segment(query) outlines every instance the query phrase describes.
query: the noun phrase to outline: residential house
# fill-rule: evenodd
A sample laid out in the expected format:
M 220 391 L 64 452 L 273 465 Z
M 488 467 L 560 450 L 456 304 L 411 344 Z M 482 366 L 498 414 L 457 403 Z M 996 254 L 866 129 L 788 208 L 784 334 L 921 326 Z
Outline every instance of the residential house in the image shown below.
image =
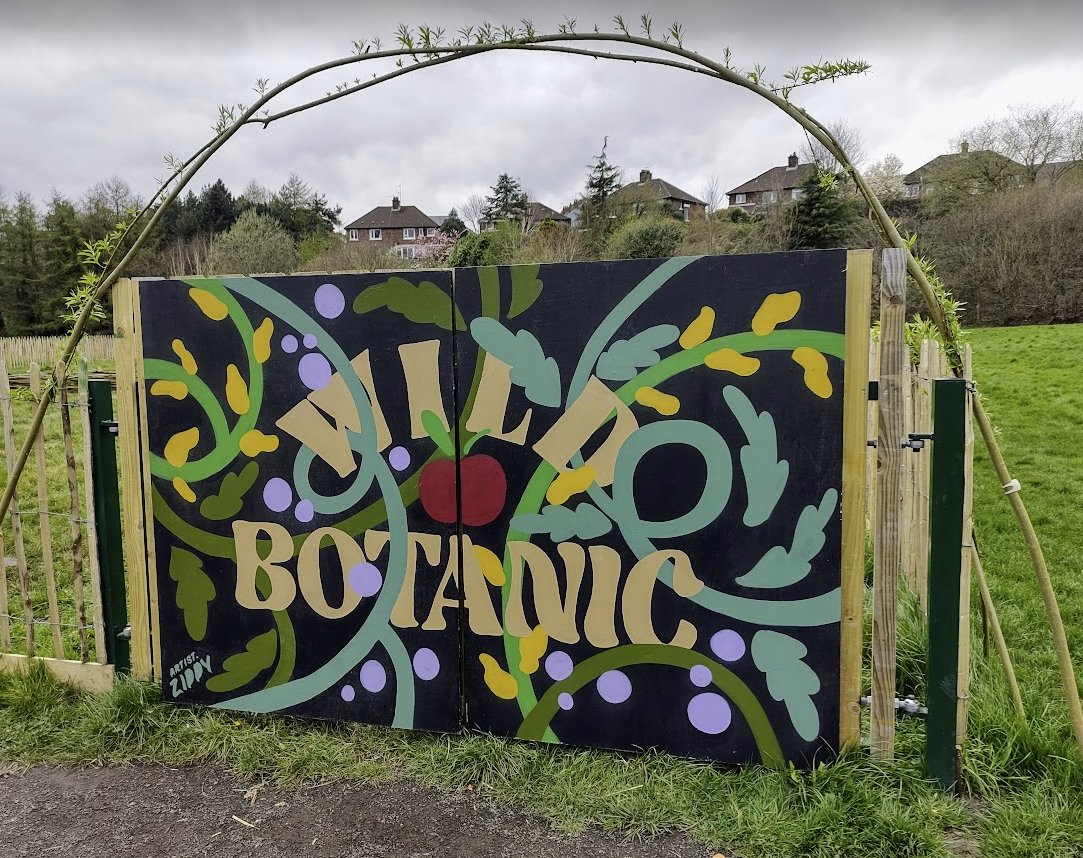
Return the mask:
M 522 222 L 523 230 L 528 233 L 545 221 L 551 221 L 559 225 L 571 226 L 572 221 L 569 216 L 537 201 L 528 201 L 526 214 Z M 484 232 L 494 230 L 497 223 L 483 219 L 479 224 L 480 231 Z
M 797 153 L 791 153 L 786 164 L 774 167 L 731 190 L 727 194 L 728 206 L 738 208 L 750 213 L 766 207 L 799 199 L 803 192 L 803 188 L 811 174 L 815 172 L 817 165 L 810 163 L 800 163 Z
M 651 171 L 645 169 L 640 171 L 639 180 L 625 185 L 614 192 L 607 200 L 622 214 L 643 214 L 653 207 L 662 207 L 670 210 L 684 221 L 705 217 L 706 211 L 706 203 L 689 193 L 662 179 L 653 177 Z
M 392 206 L 379 206 L 349 224 L 345 228 L 347 243 L 364 243 L 405 259 L 413 259 L 415 243 L 419 238 L 436 235 L 438 224 L 414 206 L 403 206 L 398 196 L 392 198 Z
M 940 155 L 903 177 L 904 197 L 912 199 L 919 199 L 931 192 L 935 186 L 937 175 L 953 174 L 957 183 L 964 180 L 970 173 L 975 186 L 973 193 L 979 193 L 978 186 L 1001 186 L 1005 184 L 1019 184 L 1024 168 L 1013 160 L 991 150 L 976 150 L 972 152 L 967 141 L 962 141 L 959 152 Z

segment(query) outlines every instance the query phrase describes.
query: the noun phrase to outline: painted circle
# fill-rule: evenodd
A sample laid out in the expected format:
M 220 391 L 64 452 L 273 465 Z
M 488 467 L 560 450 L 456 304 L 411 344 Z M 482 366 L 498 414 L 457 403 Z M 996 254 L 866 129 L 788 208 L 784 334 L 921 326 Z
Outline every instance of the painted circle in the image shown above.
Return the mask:
M 301 381 L 311 390 L 319 390 L 330 382 L 332 375 L 331 365 L 321 353 L 310 353 L 303 356 L 299 362 L 298 370 Z
M 596 685 L 600 696 L 606 701 L 612 704 L 624 703 L 631 695 L 632 687 L 629 678 L 621 670 L 608 670 L 598 678 Z
M 566 679 L 571 673 L 573 669 L 573 663 L 571 658 L 567 653 L 558 650 L 550 653 L 545 660 L 545 668 L 546 672 L 553 680 L 558 681 Z
M 402 471 L 409 467 L 411 460 L 409 452 L 403 446 L 396 446 L 390 450 L 388 458 L 390 466 L 397 471 Z
M 297 351 L 298 347 L 297 337 L 291 334 L 286 334 L 281 341 L 281 348 L 288 353 L 293 353 Z
M 704 665 L 694 665 L 690 671 L 690 679 L 693 685 L 702 688 L 710 685 L 713 678 L 710 669 Z
M 352 685 L 346 684 L 348 685 L 343 686 L 340 693 L 342 700 L 348 703 L 354 701 L 356 693 Z
M 313 519 L 314 513 L 314 507 L 310 500 L 305 499 L 298 502 L 295 508 L 294 513 L 297 520 L 303 523 L 309 522 Z
M 421 679 L 427 681 L 434 678 L 438 675 L 440 668 L 439 658 L 433 650 L 423 647 L 416 652 L 413 658 L 413 666 L 415 674 Z
M 311 349 L 316 347 L 317 343 L 317 339 L 316 335 L 312 334 L 306 334 L 303 338 L 303 343 L 305 347 Z
M 364 663 L 359 672 L 359 679 L 363 688 L 372 693 L 377 693 L 383 690 L 386 684 L 386 672 L 384 666 L 377 661 L 370 660 Z
M 742 637 L 735 631 L 728 629 L 724 629 L 717 632 L 711 637 L 710 644 L 711 650 L 722 660 L 731 662 L 736 661 L 743 657 L 746 651 L 746 645 Z
M 560 708 L 566 711 L 572 709 L 574 702 L 572 695 L 566 692 L 562 692 L 558 697 L 557 701 Z
M 704 692 L 693 697 L 687 708 L 687 712 L 690 723 L 700 732 L 711 735 L 720 734 L 730 726 L 732 719 L 732 713 L 729 703 L 720 695 L 713 692 Z
M 337 317 L 343 312 L 345 305 L 344 296 L 336 285 L 329 283 L 325 283 L 317 288 L 314 297 L 315 310 L 325 318 L 332 319 Z
M 293 489 L 287 481 L 279 477 L 274 477 L 265 484 L 263 491 L 263 500 L 268 508 L 276 512 L 283 512 L 291 506 L 293 499 Z
M 348 580 L 351 587 L 362 597 L 369 597 L 375 595 L 381 588 L 383 581 L 381 572 L 376 566 L 368 562 L 363 562 L 355 565 L 349 570 Z

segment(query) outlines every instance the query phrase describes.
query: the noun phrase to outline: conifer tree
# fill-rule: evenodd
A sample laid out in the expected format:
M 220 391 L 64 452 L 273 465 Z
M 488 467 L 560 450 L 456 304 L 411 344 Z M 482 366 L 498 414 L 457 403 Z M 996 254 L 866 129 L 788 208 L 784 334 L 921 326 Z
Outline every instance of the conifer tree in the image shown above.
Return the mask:
M 601 151 L 590 165 L 586 183 L 586 193 L 584 203 L 584 219 L 588 228 L 600 223 L 608 224 L 608 199 L 620 187 L 621 169 L 609 163 L 606 151 L 609 137 L 605 137 Z
M 824 249 L 844 246 L 848 229 L 854 215 L 853 209 L 842 194 L 836 177 L 828 171 L 812 171 L 802 188 L 802 197 L 794 204 L 791 230 L 790 249 Z
M 508 220 L 522 222 L 526 217 L 528 205 L 527 195 L 523 191 L 519 180 L 505 173 L 500 175 L 496 184 L 491 188 L 492 192 L 486 199 L 484 218 L 488 223 L 493 224 Z

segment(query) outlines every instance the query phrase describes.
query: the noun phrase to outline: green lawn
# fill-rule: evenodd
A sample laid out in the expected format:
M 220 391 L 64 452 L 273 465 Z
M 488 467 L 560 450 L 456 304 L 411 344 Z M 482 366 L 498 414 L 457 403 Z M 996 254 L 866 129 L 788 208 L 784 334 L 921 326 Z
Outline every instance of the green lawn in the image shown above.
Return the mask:
M 1083 856 L 1083 768 L 1074 749 L 1045 617 L 1028 559 L 1003 493 L 983 454 L 979 454 L 975 503 L 981 553 L 1022 685 L 1029 724 L 1016 723 L 995 654 L 984 659 L 975 621 L 970 741 L 966 756 L 968 796 L 964 801 L 944 795 L 921 778 L 923 726 L 912 719 L 900 722 L 897 762 L 877 765 L 860 753 L 808 773 L 722 769 L 658 755 L 634 756 L 507 742 L 482 736 L 443 737 L 375 728 L 234 715 L 162 705 L 156 689 L 126 681 L 101 699 L 79 695 L 38 674 L 22 678 L 0 677 L 0 760 L 86 764 L 147 760 L 175 763 L 216 760 L 247 774 L 269 775 L 287 783 L 335 777 L 374 781 L 407 776 L 451 789 L 472 789 L 537 810 L 559 827 L 571 830 L 592 823 L 640 834 L 675 827 L 710 845 L 752 856 L 915 856 L 960 854 L 994 856 Z M 1079 670 L 1083 674 L 1083 511 L 1075 496 L 1083 480 L 1083 325 L 973 331 L 977 380 L 1045 547 Z M 903 599 L 899 667 L 908 687 L 920 692 L 923 663 L 921 622 L 909 599 Z

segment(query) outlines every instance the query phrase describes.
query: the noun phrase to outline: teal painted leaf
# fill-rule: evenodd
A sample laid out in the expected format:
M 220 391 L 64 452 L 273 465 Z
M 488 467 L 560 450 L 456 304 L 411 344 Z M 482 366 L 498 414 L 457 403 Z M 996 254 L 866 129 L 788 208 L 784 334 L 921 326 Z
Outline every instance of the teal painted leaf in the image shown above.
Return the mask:
M 203 569 L 202 559 L 183 548 L 173 547 L 170 554 L 169 571 L 170 578 L 177 584 L 176 595 L 176 604 L 182 613 L 187 633 L 193 641 L 202 641 L 206 634 L 208 622 L 208 605 L 216 596 L 215 584 Z
M 530 514 L 515 516 L 511 522 L 512 528 L 528 534 L 546 533 L 556 543 L 571 539 L 586 540 L 594 539 L 608 533 L 612 527 L 612 523 L 608 517 L 591 504 L 582 501 L 574 510 L 563 506 L 546 506 L 540 514 Z
M 762 588 L 776 588 L 788 586 L 805 578 L 811 570 L 811 562 L 825 545 L 824 527 L 834 512 L 838 497 L 837 491 L 833 488 L 826 491 L 819 506 L 807 505 L 799 515 L 791 547 L 788 551 L 781 546 L 775 546 L 769 549 L 752 570 L 735 580 L 743 586 Z
M 812 697 L 820 691 L 821 683 L 815 671 L 801 660 L 808 654 L 805 645 L 786 634 L 768 630 L 760 630 L 753 637 L 751 648 L 753 660 L 766 677 L 769 692 L 774 700 L 784 703 L 796 731 L 805 741 L 811 741 L 819 734 L 820 718 Z
M 257 479 L 259 472 L 259 464 L 255 461 L 251 461 L 238 473 L 228 473 L 223 479 L 217 494 L 208 495 L 200 504 L 200 513 L 207 519 L 218 521 L 230 519 L 240 511 L 243 498 Z
M 561 405 L 561 387 L 559 369 L 554 359 L 546 356 L 536 337 L 525 329 L 513 334 L 498 320 L 482 317 L 474 320 L 470 326 L 471 334 L 480 347 L 511 367 L 510 378 L 511 382 L 523 388 L 528 399 L 541 406 L 555 407 Z
M 421 415 L 421 421 L 424 429 L 437 446 L 447 457 L 451 458 L 455 457 L 455 445 L 448 429 L 438 415 L 430 410 L 424 410 Z
M 540 265 L 517 265 L 510 268 L 512 288 L 511 299 L 508 314 L 508 318 L 514 318 L 527 310 L 535 302 L 542 292 L 543 285 L 538 276 Z
M 278 630 L 272 629 L 267 632 L 257 636 L 249 641 L 244 651 L 228 657 L 222 662 L 222 670 L 207 681 L 205 686 L 208 690 L 220 693 L 231 692 L 246 685 L 274 663 L 278 646 Z
M 361 314 L 380 308 L 385 308 L 414 322 L 425 324 L 433 324 L 445 330 L 451 329 L 453 319 L 456 330 L 465 330 L 465 323 L 459 311 L 454 305 L 450 295 L 430 281 L 424 281 L 416 285 L 401 277 L 392 276 L 386 282 L 372 286 L 360 293 L 355 299 L 353 305 L 354 312 Z
M 614 381 L 628 381 L 635 377 L 642 369 L 655 365 L 661 359 L 657 349 L 665 348 L 677 340 L 680 335 L 680 329 L 673 325 L 665 324 L 650 328 L 625 340 L 615 340 L 600 357 L 597 366 L 597 377 Z
M 727 386 L 723 392 L 724 398 L 740 424 L 749 443 L 740 450 L 740 458 L 746 484 L 748 500 L 743 522 L 748 527 L 758 526 L 769 519 L 787 483 L 789 472 L 788 461 L 778 459 L 777 438 L 774 420 L 769 412 L 757 413 L 755 407 L 744 393 L 734 386 Z

